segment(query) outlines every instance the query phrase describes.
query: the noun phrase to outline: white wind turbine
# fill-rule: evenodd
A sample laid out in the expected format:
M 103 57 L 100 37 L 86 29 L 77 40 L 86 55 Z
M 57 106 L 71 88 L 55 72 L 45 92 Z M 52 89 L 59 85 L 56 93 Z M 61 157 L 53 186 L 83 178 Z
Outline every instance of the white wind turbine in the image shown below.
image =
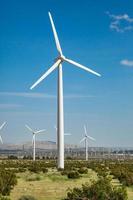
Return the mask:
M 4 122 L 0 127 L 0 131 L 3 129 L 6 124 L 6 122 Z M 0 134 L 0 140 L 3 145 L 3 143 L 2 136 Z
M 72 134 L 70 133 L 64 133 L 64 136 L 70 136 Z M 57 133 L 57 127 L 55 125 L 54 127 Z
M 87 134 L 87 130 L 85 124 L 84 127 L 84 133 L 85 133 L 84 137 L 80 142 L 80 143 L 84 141 L 85 141 L 85 149 L 86 155 L 85 153 L 86 159 L 87 162 L 88 158 L 88 141 L 89 139 L 95 141 L 95 139 Z
M 27 125 L 24 126 L 33 134 L 32 140 L 33 148 L 33 161 L 35 161 L 35 147 L 36 149 L 35 144 L 35 138 L 36 134 L 42 133 L 47 130 L 45 130 L 45 129 L 37 131 L 35 131 L 32 129 Z
M 57 118 L 57 130 L 58 152 L 58 168 L 64 168 L 64 119 L 63 94 L 63 78 L 62 63 L 65 62 L 69 63 L 76 66 L 77 67 L 93 74 L 98 75 L 96 76 L 101 76 L 100 74 L 78 63 L 65 57 L 63 54 L 58 37 L 53 20 L 51 15 L 49 11 L 49 16 L 53 32 L 56 45 L 58 53 L 58 57 L 55 60 L 54 64 L 32 85 L 30 89 L 32 89 L 35 87 L 50 74 L 57 68 L 58 68 L 58 99 Z

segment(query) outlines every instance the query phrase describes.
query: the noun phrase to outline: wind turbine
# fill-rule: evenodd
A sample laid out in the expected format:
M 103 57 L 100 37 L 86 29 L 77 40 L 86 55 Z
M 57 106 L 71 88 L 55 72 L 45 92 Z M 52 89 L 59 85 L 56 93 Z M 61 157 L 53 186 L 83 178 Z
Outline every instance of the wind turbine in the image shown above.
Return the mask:
M 72 134 L 70 133 L 64 133 L 64 136 L 70 136 Z M 54 127 L 57 133 L 57 127 L 55 125 Z
M 70 59 L 66 58 L 63 54 L 58 37 L 53 20 L 50 11 L 48 14 L 49 16 L 53 32 L 57 50 L 58 52 L 58 56 L 55 60 L 54 64 L 31 86 L 30 90 L 34 88 L 43 80 L 57 68 L 58 68 L 58 98 L 58 102 L 57 107 L 58 105 L 57 112 L 57 130 L 58 151 L 58 168 L 64 168 L 64 115 L 63 96 L 63 76 L 62 63 L 65 62 L 69 63 L 76 66 L 77 67 L 93 74 L 98 75 L 96 76 L 101 76 L 100 74 L 78 63 Z
M 3 129 L 6 124 L 6 122 L 4 122 L 0 127 L 0 131 Z M 0 134 L 0 140 L 3 145 L 3 143 L 2 136 Z
M 86 158 L 86 162 L 88 159 L 88 141 L 89 139 L 95 141 L 95 139 L 87 134 L 87 130 L 85 124 L 84 126 L 84 131 L 85 135 L 84 135 L 83 139 L 81 139 L 80 143 L 84 141 L 85 141 L 85 146 Z
M 45 129 L 37 131 L 35 131 L 27 125 L 24 126 L 33 134 L 32 140 L 33 148 L 33 161 L 35 161 L 35 147 L 36 149 L 35 144 L 35 138 L 36 134 L 42 133 L 46 130 Z

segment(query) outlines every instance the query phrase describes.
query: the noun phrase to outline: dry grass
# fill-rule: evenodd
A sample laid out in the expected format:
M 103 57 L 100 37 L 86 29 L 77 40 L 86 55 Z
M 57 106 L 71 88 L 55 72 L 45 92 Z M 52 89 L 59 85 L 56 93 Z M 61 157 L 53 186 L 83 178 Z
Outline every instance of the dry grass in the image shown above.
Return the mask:
M 128 196 L 128 200 L 133 200 L 133 187 L 131 187 L 129 188 L 128 186 L 127 190 Z
M 83 183 L 88 182 L 93 179 L 93 180 L 97 177 L 95 172 L 91 170 L 89 170 L 87 175 L 83 175 L 81 178 L 73 180 L 68 179 L 66 176 L 61 176 L 59 172 L 55 171 L 49 173 L 45 175 L 41 174 L 37 175 L 38 174 L 32 174 L 28 172 L 19 174 L 18 183 L 15 187 L 11 193 L 11 197 L 10 195 L 11 200 L 17 200 L 23 195 L 31 195 L 37 198 L 37 200 L 60 200 L 65 197 L 66 193 L 66 191 L 68 188 L 72 188 L 77 186 L 80 187 Z
M 69 179 L 65 176 L 61 176 L 60 173 L 55 170 L 51 170 L 49 173 L 45 174 L 42 173 L 38 174 L 27 172 L 18 174 L 18 183 L 12 191 L 10 196 L 11 200 L 17 200 L 23 195 L 29 195 L 33 196 L 38 200 L 60 200 L 65 197 L 68 188 L 79 187 L 83 184 L 87 182 L 91 182 L 91 180 L 93 180 L 97 178 L 97 176 L 95 172 L 91 170 L 88 170 L 88 174 L 87 175 L 83 175 L 81 178 L 77 179 Z M 128 196 L 128 200 L 133 200 L 133 187 L 127 188 Z M 113 180 L 113 184 L 116 185 L 120 184 L 119 183 L 119 181 L 117 180 Z

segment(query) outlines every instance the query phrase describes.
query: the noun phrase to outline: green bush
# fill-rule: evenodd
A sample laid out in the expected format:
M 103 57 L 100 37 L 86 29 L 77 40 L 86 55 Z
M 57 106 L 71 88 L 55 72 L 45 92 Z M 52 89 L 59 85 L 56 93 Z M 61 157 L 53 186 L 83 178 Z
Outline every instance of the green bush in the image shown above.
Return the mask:
M 81 174 L 87 174 L 88 173 L 88 169 L 84 167 L 82 167 L 77 171 Z
M 23 173 L 21 172 L 26 172 L 26 168 L 20 167 L 18 168 L 18 172 Z
M 17 200 L 38 200 L 32 196 L 28 195 L 24 195 L 22 196 Z
M 43 173 L 47 173 L 48 171 L 48 169 L 43 167 L 42 166 L 41 170 Z
M 73 179 L 79 178 L 80 176 L 79 172 L 77 171 L 71 171 L 67 173 L 68 178 Z
M 65 170 L 62 170 L 61 173 L 61 175 L 68 175 L 69 171 Z
M 0 195 L 0 200 L 10 200 L 10 198 L 6 197 Z
M 11 190 L 12 188 L 13 190 L 13 187 L 17 184 L 17 180 L 16 175 L 13 171 L 8 170 L 0 169 L 0 194 L 5 195 L 9 195 Z
M 104 177 L 100 177 L 98 181 L 92 183 L 92 185 L 87 184 L 83 185 L 82 184 L 82 188 L 75 188 L 71 190 L 67 193 L 67 198 L 63 199 L 66 200 L 127 200 L 127 193 L 125 187 L 112 186 L 111 182 L 108 178 Z
M 36 173 L 39 173 L 41 170 L 40 166 L 36 163 L 34 163 L 29 167 L 29 171 Z

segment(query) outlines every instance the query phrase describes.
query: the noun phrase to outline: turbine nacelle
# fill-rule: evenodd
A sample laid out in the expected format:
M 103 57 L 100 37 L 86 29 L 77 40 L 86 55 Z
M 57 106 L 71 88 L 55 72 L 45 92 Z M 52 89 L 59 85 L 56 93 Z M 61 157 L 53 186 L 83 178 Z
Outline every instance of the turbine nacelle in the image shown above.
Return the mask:
M 60 58 L 62 62 L 65 61 L 66 57 L 63 55 L 61 55 Z
M 45 129 L 41 130 L 35 131 L 27 125 L 24 126 L 33 134 L 33 136 L 37 134 L 42 133 L 46 131 Z
M 56 61 L 60 60 L 60 62 L 64 62 L 66 58 L 64 55 L 61 55 L 54 59 L 54 62 L 58 62 Z

